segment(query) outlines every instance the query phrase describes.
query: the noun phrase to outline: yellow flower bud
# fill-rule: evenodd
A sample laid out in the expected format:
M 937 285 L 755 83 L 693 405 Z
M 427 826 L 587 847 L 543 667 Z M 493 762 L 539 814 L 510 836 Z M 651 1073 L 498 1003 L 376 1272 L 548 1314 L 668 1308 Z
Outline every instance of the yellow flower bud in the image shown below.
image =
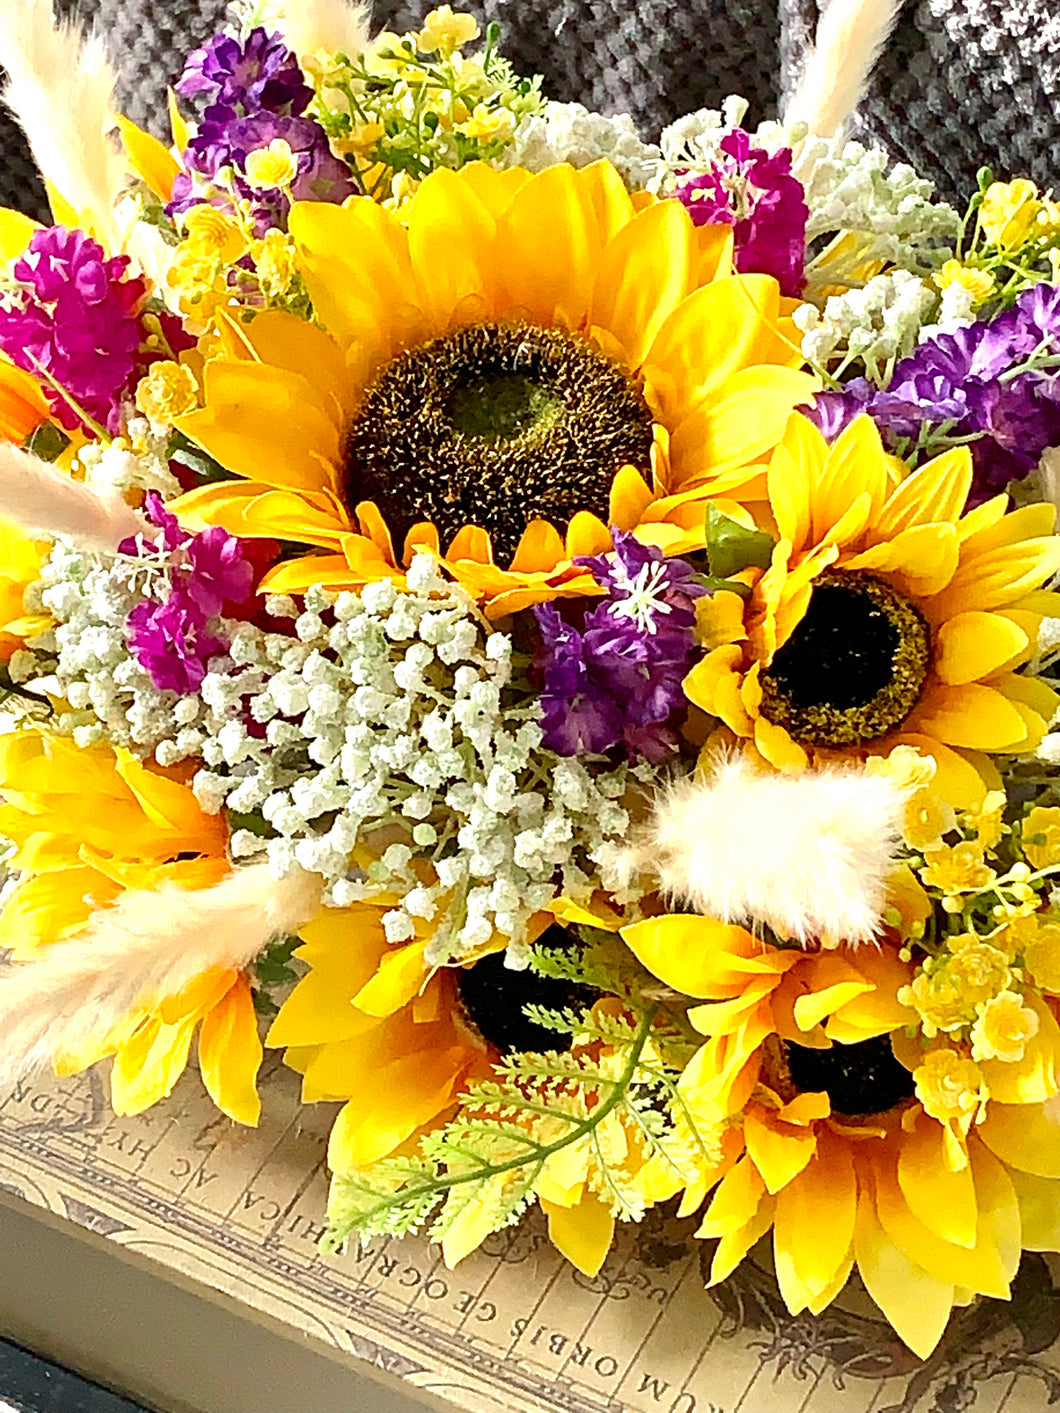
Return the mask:
M 238 221 L 230 214 L 206 202 L 202 202 L 192 207 L 183 216 L 187 237 L 183 247 L 197 255 L 215 260 L 223 264 L 232 264 L 245 253 L 248 243 L 246 235 Z
M 955 988 L 969 1007 L 978 1005 L 1001 993 L 1010 984 L 1011 978 L 1008 958 L 1005 953 L 983 941 L 972 933 L 950 939 L 949 945 L 952 957 L 945 965 L 945 974 L 951 986 Z
M 1022 246 L 1033 233 L 1040 209 L 1038 188 L 1027 179 L 1018 179 L 1008 183 L 993 183 L 985 192 L 979 214 L 980 227 L 989 243 L 1007 251 L 1013 251 Z
M 194 410 L 198 403 L 198 386 L 189 368 L 169 360 L 154 363 L 137 385 L 135 397 L 136 406 L 152 423 L 161 424 L 173 423 L 174 419 Z
M 1027 815 L 1023 823 L 1022 836 L 1023 853 L 1034 868 L 1041 869 L 1060 863 L 1060 808 L 1036 806 Z
M 263 239 L 255 243 L 251 251 L 259 281 L 265 294 L 271 297 L 281 296 L 288 290 L 296 271 L 294 251 L 290 238 L 277 228 L 271 228 Z
M 973 1060 L 995 1059 L 1012 1064 L 1022 1059 L 1027 1043 L 1038 1032 L 1039 1022 L 1037 1014 L 1023 1003 L 1023 998 L 1013 991 L 1006 991 L 987 1001 L 980 1007 L 978 1017 L 970 1033 Z
M 929 1052 L 913 1073 L 916 1095 L 927 1114 L 943 1123 L 971 1115 L 977 1109 L 982 1110 L 987 1098 L 983 1085 L 982 1075 L 974 1061 L 951 1049 L 938 1049 Z
M 943 290 L 955 284 L 961 285 L 972 297 L 974 307 L 985 303 L 995 289 L 995 277 L 989 272 L 964 265 L 956 259 L 948 259 L 934 276 L 934 282 L 939 289 Z
M 445 4 L 430 12 L 416 38 L 417 48 L 424 53 L 436 52 L 450 53 L 477 38 L 480 32 L 478 24 L 472 15 L 453 13 L 451 6 Z
M 1044 991 L 1053 995 L 1060 995 L 1060 921 L 1039 922 L 1033 919 L 1036 924 L 1033 933 L 1024 945 L 1023 954 L 1024 964 L 1038 986 Z
M 247 155 L 244 166 L 246 177 L 251 186 L 259 190 L 288 187 L 294 180 L 298 171 L 297 160 L 289 144 L 283 138 L 275 138 L 268 147 L 251 152 Z
M 491 113 L 484 104 L 478 104 L 467 121 L 460 124 L 458 129 L 466 136 L 477 141 L 489 141 L 507 134 L 514 127 L 514 116 L 508 109 L 500 108 Z
M 950 895 L 968 892 L 978 892 L 989 886 L 996 878 L 996 872 L 985 864 L 983 850 L 978 841 L 966 841 L 954 846 L 943 845 L 925 852 L 926 866 L 920 874 L 925 885 L 938 888 L 941 892 Z

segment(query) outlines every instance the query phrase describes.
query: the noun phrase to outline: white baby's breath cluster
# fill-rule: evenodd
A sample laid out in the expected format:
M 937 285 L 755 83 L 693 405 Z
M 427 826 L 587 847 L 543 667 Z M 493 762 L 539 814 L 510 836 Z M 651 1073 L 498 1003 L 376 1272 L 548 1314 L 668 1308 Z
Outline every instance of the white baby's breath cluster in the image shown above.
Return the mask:
M 606 843 L 623 835 L 630 821 L 622 800 L 632 780 L 628 768 L 600 770 L 543 751 L 538 703 L 511 701 L 512 639 L 485 628 L 464 592 L 445 582 L 432 558 L 418 555 L 409 571 L 407 592 L 383 580 L 355 594 L 308 590 L 303 611 L 283 596 L 268 600 L 269 612 L 293 619 L 295 637 L 243 625 L 234 633 L 228 661 L 213 663 L 199 693 L 205 705 L 203 765 L 192 784 L 203 808 L 243 816 L 231 838 L 232 855 L 240 861 L 266 860 L 280 878 L 296 865 L 322 876 L 327 904 L 342 906 L 397 893 L 401 899 L 383 918 L 390 942 L 405 942 L 429 925 L 428 963 L 438 964 L 470 954 L 498 936 L 507 940 L 512 964 L 526 964 L 525 923 L 559 893 L 585 900 L 593 889 L 596 857 Z
M 946 203 L 933 200 L 934 184 L 922 178 L 907 164 L 893 164 L 884 149 L 838 138 L 805 137 L 796 150 L 793 172 L 803 185 L 810 213 L 807 229 L 807 243 L 828 235 L 835 237 L 808 265 L 808 298 L 835 283 L 860 283 L 867 265 L 886 262 L 925 276 L 939 267 L 949 253 L 960 222 L 957 212 Z
M 159 690 L 144 667 L 129 653 L 125 624 L 132 609 L 143 600 L 148 578 L 159 572 L 147 561 L 129 556 L 104 557 L 60 539 L 43 565 L 41 577 L 27 592 L 27 611 L 48 611 L 57 623 L 31 640 L 26 651 L 15 652 L 9 668 L 13 680 L 48 692 L 70 708 L 58 711 L 50 724 L 84 748 L 105 739 L 145 755 L 156 749 L 159 762 L 166 766 L 200 751 L 205 737 L 200 729 L 206 710 L 198 698 Z
M 545 104 L 543 113 L 525 116 L 515 130 L 510 145 L 493 164 L 501 168 L 519 166 L 535 173 L 563 162 L 580 169 L 600 159 L 607 159 L 614 165 L 630 188 L 636 190 L 645 188 L 658 171 L 660 151 L 657 146 L 643 142 L 630 116 L 626 113 L 610 117 L 592 112 L 579 103 L 550 102 Z
M 165 500 L 180 494 L 180 484 L 171 472 L 167 453 L 168 429 L 153 427 L 145 417 L 134 417 L 127 424 L 127 434 L 106 443 L 89 441 L 78 452 L 75 465 L 83 469 L 86 484 L 101 494 L 123 494 L 129 490 L 158 492 Z
M 921 329 L 938 305 L 938 291 L 927 281 L 904 269 L 893 269 L 870 278 L 864 286 L 828 296 L 821 309 L 809 302 L 797 308 L 792 317 L 802 333 L 802 353 L 808 361 L 830 369 L 834 376 L 841 376 L 854 361 L 862 361 L 868 377 L 882 387 L 890 377 L 895 361 L 913 352 Z

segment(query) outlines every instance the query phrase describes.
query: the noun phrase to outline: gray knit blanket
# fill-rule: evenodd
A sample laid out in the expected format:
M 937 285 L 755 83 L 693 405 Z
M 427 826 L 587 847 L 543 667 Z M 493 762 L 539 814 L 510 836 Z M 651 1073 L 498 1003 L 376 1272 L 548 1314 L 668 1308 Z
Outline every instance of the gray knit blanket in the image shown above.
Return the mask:
M 455 5 L 502 26 L 502 48 L 522 72 L 544 74 L 547 95 L 609 113 L 630 112 L 648 139 L 679 115 L 738 93 L 752 101 L 749 123 L 772 116 L 794 80 L 818 18 L 814 0 L 489 0 Z M 908 3 L 855 123 L 855 135 L 884 145 L 896 159 L 908 161 L 950 198 L 967 195 L 979 166 L 989 164 L 998 176 L 1028 175 L 1045 188 L 1060 183 L 1054 170 L 1060 145 L 1060 5 L 1057 0 L 923 0 Z M 178 74 L 185 54 L 221 26 L 224 0 L 62 0 L 67 9 L 98 20 L 121 73 L 123 109 L 137 121 L 161 134 L 166 130 L 164 84 Z M 0 203 L 40 214 L 44 198 L 23 145 L 7 118 L 0 121 Z M 409 5 L 377 0 L 375 24 L 399 30 L 417 26 L 434 1 Z

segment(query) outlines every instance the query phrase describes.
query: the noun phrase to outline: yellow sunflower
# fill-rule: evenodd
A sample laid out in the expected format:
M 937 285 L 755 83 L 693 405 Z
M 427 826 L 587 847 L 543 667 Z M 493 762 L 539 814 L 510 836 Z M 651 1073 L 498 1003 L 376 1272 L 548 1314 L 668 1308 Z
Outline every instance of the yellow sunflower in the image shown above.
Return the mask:
M 988 754 L 1033 751 L 1060 701 L 1053 689 L 1017 670 L 1034 656 L 1041 618 L 1060 613 L 1060 597 L 1039 588 L 1060 566 L 1060 539 L 1052 533 L 1056 510 L 1049 504 L 1032 504 L 1008 513 L 1004 494 L 964 514 L 972 474 L 967 448 L 946 452 L 899 482 L 872 420 L 859 417 L 830 447 L 807 419 L 795 414 L 768 464 L 768 514 L 778 537 L 768 570 L 746 572 L 753 582 L 747 599 L 723 592 L 702 603 L 701 631 L 707 654 L 686 679 L 687 695 L 769 765 L 797 773 L 816 757 L 885 754 L 903 743 L 935 759 L 937 790 L 954 805 L 976 807 L 999 781 Z
M 341 909 L 328 907 L 299 932 L 304 944 L 294 954 L 310 969 L 281 1007 L 266 1039 L 269 1047 L 286 1047 L 285 1061 L 303 1076 L 303 1101 L 346 1100 L 332 1131 L 327 1161 L 336 1174 L 365 1167 L 385 1157 L 451 1110 L 468 1078 L 488 1072 L 486 1043 L 463 1021 L 456 997 L 456 975 L 450 970 L 435 972 L 424 963 L 425 940 L 397 947 L 386 942 L 382 908 L 365 905 Z
M 724 1280 L 770 1229 L 780 1290 L 790 1311 L 819 1313 L 840 1293 L 855 1265 L 869 1293 L 907 1345 L 926 1358 L 941 1336 L 953 1307 L 979 1294 L 1007 1299 L 1022 1248 L 1060 1250 L 1060 1177 L 1054 1109 L 1060 1070 L 1060 1032 L 1052 1000 L 1036 1000 L 1036 1034 L 1009 1063 L 976 1063 L 966 1047 L 943 1040 L 927 1047 L 910 1035 L 918 1018 L 905 1002 L 912 968 L 889 942 L 876 949 L 811 954 L 766 946 L 742 930 L 704 918 L 667 916 L 626 927 L 622 934 L 640 960 L 666 984 L 705 1001 L 688 1012 L 692 1024 L 707 1038 L 679 1082 L 691 1115 L 704 1127 L 729 1122 L 739 1135 L 728 1146 L 719 1169 L 687 1190 L 682 1210 L 695 1210 L 716 1181 L 698 1236 L 720 1239 L 711 1267 L 711 1284 Z
M 0 738 L 0 833 L 19 847 L 7 866 L 22 875 L 0 913 L 0 943 L 16 960 L 29 961 L 44 947 L 78 933 L 98 909 L 116 901 L 129 889 L 153 889 L 165 884 L 196 890 L 216 883 L 231 870 L 225 855 L 226 832 L 219 818 L 203 813 L 188 785 L 174 773 L 148 769 L 127 752 L 102 746 L 82 749 L 69 740 L 28 728 Z M 119 1115 L 138 1112 L 168 1095 L 185 1067 L 193 1034 L 199 1026 L 198 1059 L 205 1085 L 220 1109 L 239 1122 L 256 1124 L 260 1107 L 254 1084 L 262 1053 L 249 983 L 241 972 L 214 970 L 201 976 L 179 996 L 168 996 L 133 1014 L 80 1055 L 55 1055 L 57 1073 L 72 1074 L 113 1053 L 112 1104 Z
M 536 175 L 477 164 L 428 176 L 401 219 L 367 199 L 294 205 L 289 219 L 299 267 L 320 326 L 277 311 L 220 323 L 223 353 L 205 364 L 203 408 L 178 420 L 180 429 L 242 480 L 199 488 L 177 503 L 186 524 L 221 523 L 234 532 L 298 542 L 325 550 L 274 567 L 264 582 L 272 590 L 298 592 L 313 583 L 353 587 L 382 576 L 398 577 L 417 545 L 442 556 L 451 573 L 497 616 L 560 594 L 592 592 L 592 578 L 571 560 L 609 548 L 608 522 L 675 553 L 702 545 L 703 497 L 755 482 L 794 405 L 808 400 L 815 382 L 799 370 L 798 338 L 773 278 L 733 274 L 729 228 L 695 227 L 681 203 L 629 196 L 612 165 L 602 162 L 579 172 L 563 164 Z

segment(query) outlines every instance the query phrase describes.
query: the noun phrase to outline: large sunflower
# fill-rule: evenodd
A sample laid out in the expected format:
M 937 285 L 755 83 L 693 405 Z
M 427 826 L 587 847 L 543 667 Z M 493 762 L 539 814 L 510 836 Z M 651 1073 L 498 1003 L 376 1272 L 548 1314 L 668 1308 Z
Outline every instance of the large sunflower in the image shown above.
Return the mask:
M 830 447 L 806 418 L 796 414 L 768 463 L 768 514 L 778 537 L 769 568 L 757 574 L 747 601 L 725 592 L 703 602 L 701 626 L 708 653 L 685 680 L 688 696 L 773 767 L 798 772 L 814 758 L 885 753 L 903 743 L 935 758 L 937 788 L 956 805 L 975 807 L 998 781 L 988 754 L 1029 751 L 1037 746 L 1060 700 L 1045 683 L 1017 671 L 1035 655 L 1041 619 L 1060 612 L 1060 598 L 1039 588 L 1060 566 L 1060 538 L 1053 535 L 1054 507 L 1036 503 L 1009 513 L 1004 494 L 964 514 L 972 473 L 967 448 L 945 453 L 899 482 L 872 420 L 859 417 Z
M 728 1148 L 698 1235 L 720 1239 L 712 1261 L 711 1283 L 726 1279 L 756 1242 L 771 1230 L 780 1290 L 791 1312 L 820 1312 L 840 1293 L 855 1265 L 870 1295 L 913 1351 L 926 1358 L 941 1336 L 953 1306 L 980 1294 L 1007 1299 L 1022 1248 L 1060 1250 L 1055 1120 L 1050 1102 L 1057 1093 L 1060 1041 L 1054 1002 L 1042 997 L 1034 1002 L 1038 1031 L 1015 1060 L 978 1063 L 948 1037 L 926 1048 L 910 1039 L 917 1018 L 905 1003 L 911 967 L 888 942 L 879 949 L 811 954 L 765 946 L 740 929 L 700 917 L 668 916 L 627 927 L 622 933 L 640 960 L 669 985 L 706 1001 L 688 1013 L 693 1025 L 707 1037 L 679 1084 L 693 1118 L 705 1126 L 729 1122 L 740 1136 Z M 707 1189 L 702 1181 L 687 1192 L 683 1210 L 699 1207 Z
M 400 572 L 416 546 L 426 546 L 497 616 L 562 593 L 592 592 L 592 580 L 572 560 L 610 547 L 609 522 L 675 554 L 702 544 L 703 498 L 754 482 L 795 404 L 807 400 L 815 384 L 799 367 L 798 339 L 772 277 L 732 274 L 731 233 L 727 227 L 695 227 L 681 203 L 630 196 L 610 163 L 577 171 L 563 164 L 534 175 L 473 165 L 428 176 L 402 219 L 361 197 L 341 208 L 321 203 L 296 204 L 289 217 L 299 267 L 321 327 L 275 311 L 221 327 L 223 353 L 205 365 L 203 408 L 179 420 L 180 429 L 243 481 L 203 487 L 182 499 L 183 519 L 323 549 L 272 569 L 264 584 L 277 591 L 300 591 L 314 582 L 347 587 Z
M 155 889 L 163 885 L 192 889 L 208 888 L 231 871 L 225 855 L 226 832 L 219 818 L 203 813 L 188 785 L 172 774 L 148 769 L 127 752 L 100 746 L 80 749 L 69 740 L 26 728 L 0 738 L 0 832 L 19 846 L 7 866 L 22 875 L 0 913 L 0 947 L 10 949 L 15 960 L 30 961 L 43 948 L 79 933 L 97 910 L 119 900 L 128 889 Z M 255 1080 L 262 1054 L 249 982 L 240 971 L 211 970 L 182 992 L 129 1014 L 118 1027 L 78 1055 L 56 1054 L 56 1071 L 73 1074 L 108 1055 L 115 1056 L 111 1076 L 112 1104 L 118 1114 L 136 1113 L 167 1096 L 185 1068 L 196 1027 L 200 1070 L 210 1095 L 223 1111 L 240 1122 L 256 1124 L 260 1109 Z

